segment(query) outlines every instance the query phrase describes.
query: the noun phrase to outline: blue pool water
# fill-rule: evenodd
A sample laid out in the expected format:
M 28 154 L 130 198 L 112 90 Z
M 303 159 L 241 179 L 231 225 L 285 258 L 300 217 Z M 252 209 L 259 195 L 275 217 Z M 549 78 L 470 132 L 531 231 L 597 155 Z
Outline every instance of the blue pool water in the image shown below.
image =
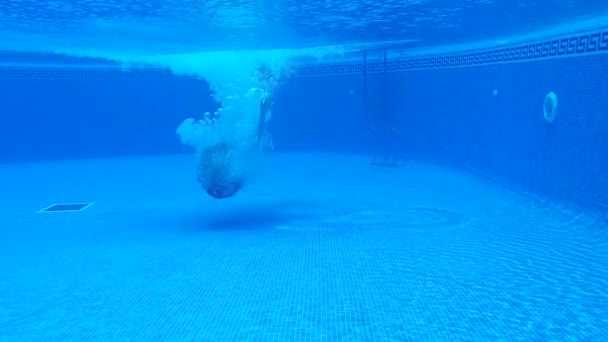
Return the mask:
M 0 10 L 0 341 L 608 341 L 608 42 L 607 4 L 591 1 L 311 1 L 154 1 L 3 1 Z M 233 197 L 217 200 L 203 191 L 208 182 L 242 181 L 244 185 Z M 273 99 L 268 113 L 263 110 L 267 98 Z

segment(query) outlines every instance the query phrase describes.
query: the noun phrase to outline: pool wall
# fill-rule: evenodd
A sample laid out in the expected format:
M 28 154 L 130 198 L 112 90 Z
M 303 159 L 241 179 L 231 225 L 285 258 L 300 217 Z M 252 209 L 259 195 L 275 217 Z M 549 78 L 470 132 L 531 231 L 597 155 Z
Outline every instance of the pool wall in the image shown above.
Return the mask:
M 340 149 L 356 147 L 372 154 L 388 150 L 401 152 L 410 157 L 436 161 L 470 169 L 501 181 L 521 186 L 534 192 L 560 198 L 604 213 L 608 212 L 608 30 L 598 30 L 498 48 L 442 55 L 404 57 L 385 60 L 374 53 L 363 61 L 338 64 L 312 65 L 301 70 L 302 78 L 291 84 L 293 101 L 300 96 L 302 105 L 292 109 L 290 118 L 280 117 L 284 128 L 291 122 L 291 129 L 278 131 L 290 136 L 288 148 L 299 149 L 311 148 L 305 137 L 315 136 L 316 147 Z M 544 115 L 546 95 L 554 91 L 558 99 L 556 120 L 549 124 Z M 367 94 L 367 100 L 363 101 L 352 94 Z M 343 119 L 351 114 L 351 121 Z
M 608 30 L 598 30 L 490 49 L 416 56 L 389 52 L 385 61 L 383 51 L 369 51 L 365 58 L 301 66 L 297 77 L 287 83 L 279 94 L 271 127 L 278 151 L 324 151 L 374 154 L 389 149 L 403 153 L 409 158 L 431 160 L 467 168 L 525 187 L 535 192 L 560 198 L 600 211 L 608 211 Z M 91 68 L 19 67 L 7 65 L 0 68 L 0 98 L 2 105 L 2 124 L 0 128 L 0 162 L 7 162 L 187 152 L 178 142 L 174 129 L 185 117 L 195 117 L 218 106 L 209 95 L 208 85 L 201 80 L 175 77 L 163 70 L 137 70 L 126 72 L 108 66 Z M 548 92 L 556 92 L 559 102 L 556 120 L 550 124 L 543 117 L 543 103 Z

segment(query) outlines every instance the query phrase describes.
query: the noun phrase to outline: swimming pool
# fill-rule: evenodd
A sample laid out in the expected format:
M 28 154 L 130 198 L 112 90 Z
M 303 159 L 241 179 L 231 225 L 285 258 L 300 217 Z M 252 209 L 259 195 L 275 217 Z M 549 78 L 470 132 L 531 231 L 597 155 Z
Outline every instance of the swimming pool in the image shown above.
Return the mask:
M 224 12 L 232 4 L 219 1 L 179 7 L 176 2 L 75 5 L 69 10 L 49 1 L 46 12 L 28 8 L 30 2 L 11 2 L 0 14 L 29 12 L 29 23 L 5 20 L 0 33 L 6 37 L 0 68 L 2 110 L 0 170 L 0 341 L 606 341 L 608 338 L 608 82 L 608 26 L 597 20 L 526 36 L 549 23 L 581 18 L 602 6 L 563 1 L 525 7 L 473 0 L 461 5 L 388 2 L 373 13 L 373 3 L 245 3 L 238 12 Z M 183 23 L 219 30 L 214 39 L 169 41 L 180 30 L 171 25 L 150 51 L 183 52 L 190 46 L 222 46 L 222 37 L 240 37 L 224 47 L 237 48 L 270 36 L 276 27 L 292 27 L 274 44 L 306 44 L 355 42 L 359 49 L 329 49 L 329 56 L 317 60 L 307 51 L 277 88 L 268 128 L 274 139 L 274 152 L 262 153 L 260 163 L 241 192 L 225 201 L 206 197 L 196 179 L 196 159 L 175 133 L 183 119 L 217 111 L 222 105 L 211 93 L 234 88 L 217 86 L 223 75 L 240 75 L 239 65 L 215 74 L 194 64 L 241 61 L 225 54 L 183 59 L 153 59 L 157 65 L 139 64 L 132 68 L 105 59 L 115 37 L 140 38 L 129 53 L 145 50 L 146 36 L 188 9 L 194 12 Z M 63 52 L 70 41 L 82 44 L 71 55 L 43 53 L 21 43 L 21 52 L 7 48 L 21 37 L 35 37 L 40 24 L 50 25 L 47 42 Z M 467 33 L 482 25 L 479 18 L 457 25 L 477 12 L 502 23 L 465 39 Z M 91 24 L 83 31 L 99 38 L 99 55 L 92 53 L 90 42 L 68 30 L 84 22 Z M 550 10 L 541 23 L 529 29 L 507 26 L 543 10 Z M 363 9 L 372 11 L 341 29 L 318 34 Z M 267 21 L 257 33 L 240 34 L 262 13 Z M 368 31 L 357 25 L 394 12 Z M 221 14 L 205 27 L 199 20 L 212 9 Z M 412 27 L 397 19 L 415 14 L 422 18 Z M 92 20 L 115 10 L 115 19 Z M 508 40 L 495 39 L 505 33 L 520 35 Z

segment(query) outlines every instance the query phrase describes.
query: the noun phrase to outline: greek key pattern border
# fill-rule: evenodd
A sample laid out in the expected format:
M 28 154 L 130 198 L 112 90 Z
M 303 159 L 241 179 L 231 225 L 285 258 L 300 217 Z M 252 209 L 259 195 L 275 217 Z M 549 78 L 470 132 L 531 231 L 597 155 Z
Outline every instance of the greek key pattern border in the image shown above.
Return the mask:
M 302 65 L 297 68 L 297 76 L 318 76 L 360 74 L 364 72 L 375 73 L 388 72 L 396 72 L 414 70 L 454 68 L 506 63 L 521 62 L 554 58 L 580 56 L 602 53 L 608 53 L 608 28 L 599 31 L 567 36 L 549 40 L 483 50 L 478 50 L 453 54 L 444 54 L 410 57 L 387 58 L 386 64 L 383 60 L 364 63 L 362 57 L 360 61 L 338 62 L 306 65 Z M 0 79 L 72 79 L 76 80 L 91 79 L 130 79 L 139 80 L 176 78 L 168 69 L 140 69 L 124 70 L 117 68 L 107 68 L 15 67 L 0 67 Z
M 467 67 L 494 64 L 520 62 L 552 58 L 580 56 L 602 53 L 608 53 L 608 28 L 606 30 L 590 33 L 575 35 L 544 41 L 497 48 L 452 54 L 421 56 L 391 59 L 387 57 L 387 62 L 379 61 L 363 63 L 363 59 L 359 62 L 316 64 L 299 67 L 298 76 L 338 75 L 343 74 L 356 74 L 365 72 L 372 73 L 382 73 L 386 65 L 387 72 L 394 72 L 416 70 Z

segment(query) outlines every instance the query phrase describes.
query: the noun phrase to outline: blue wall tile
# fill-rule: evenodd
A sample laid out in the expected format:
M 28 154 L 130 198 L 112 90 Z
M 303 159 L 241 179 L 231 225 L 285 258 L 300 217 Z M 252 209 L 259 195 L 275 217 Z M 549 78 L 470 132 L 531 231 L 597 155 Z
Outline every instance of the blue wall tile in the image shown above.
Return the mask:
M 170 153 L 188 151 L 179 142 L 175 130 L 183 119 L 201 115 L 205 111 L 214 111 L 218 106 L 210 96 L 208 85 L 204 82 L 192 79 L 170 78 L 166 79 L 72 78 L 25 78 L 0 79 L 0 101 L 2 108 L 0 131 L 0 162 L 72 158 L 91 158 L 105 156 Z
M 398 99 L 402 117 L 404 146 L 416 154 L 444 160 L 481 170 L 504 179 L 515 181 L 532 189 L 587 204 L 601 200 L 608 191 L 606 161 L 608 157 L 608 111 L 607 82 L 602 82 L 608 77 L 608 56 L 590 56 L 571 59 L 560 59 L 538 62 L 498 65 L 459 69 L 418 71 L 401 74 L 401 79 L 393 79 L 391 88 L 401 89 L 403 96 Z M 559 100 L 558 115 L 554 124 L 548 124 L 543 118 L 543 104 L 545 96 L 550 91 L 556 92 Z M 492 95 L 495 88 L 498 92 L 496 96 Z
M 519 63 L 490 63 L 475 66 L 447 68 L 428 67 L 381 75 L 381 66 L 368 75 L 368 103 L 382 103 L 381 96 L 385 91 L 384 108 L 369 106 L 367 114 L 373 117 L 390 116 L 398 129 L 396 135 L 403 152 L 413 157 L 428 159 L 472 169 L 502 181 L 513 183 L 543 194 L 557 197 L 608 212 L 608 95 L 608 54 L 582 54 L 569 58 L 533 58 Z M 361 123 L 365 116 L 362 97 L 363 66 L 353 67 L 348 68 L 328 67 L 319 69 L 293 81 L 285 93 L 292 105 L 287 113 L 276 116 L 283 148 L 305 148 L 315 144 L 324 147 L 348 146 L 349 150 L 372 152 L 382 150 L 391 133 L 385 130 L 371 134 Z M 557 118 L 552 125 L 544 121 L 543 110 L 545 96 L 550 92 L 556 92 L 559 102 Z M 346 96 L 346 88 L 353 89 L 356 96 Z M 317 71 L 319 76 L 311 77 Z

